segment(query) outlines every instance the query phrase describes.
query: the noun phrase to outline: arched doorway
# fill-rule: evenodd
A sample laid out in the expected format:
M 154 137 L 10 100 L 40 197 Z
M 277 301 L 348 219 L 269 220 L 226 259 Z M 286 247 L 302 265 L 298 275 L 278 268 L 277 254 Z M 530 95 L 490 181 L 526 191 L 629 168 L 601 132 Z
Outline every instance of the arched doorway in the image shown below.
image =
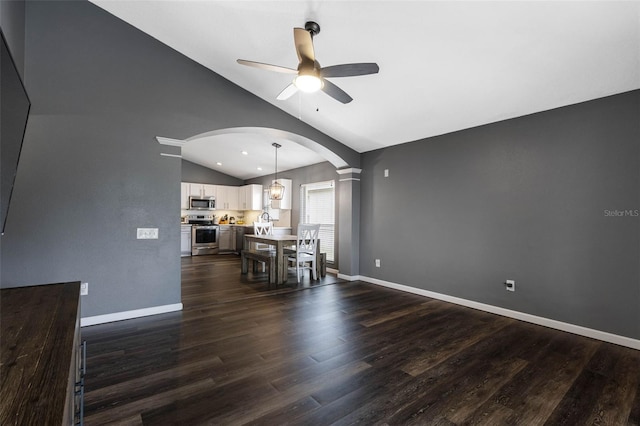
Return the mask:
M 335 167 L 338 176 L 339 196 L 337 201 L 338 207 L 338 226 L 339 232 L 336 238 L 338 245 L 340 277 L 351 280 L 358 279 L 359 271 L 359 226 L 360 204 L 360 169 L 351 167 L 343 158 L 323 145 L 304 136 L 290 132 L 278 129 L 259 127 L 235 127 L 209 131 L 192 136 L 184 140 L 180 140 L 157 137 L 159 144 L 176 146 L 182 148 L 185 144 L 213 136 L 241 134 L 262 135 L 266 140 L 273 139 L 285 139 L 296 143 L 320 155 Z
M 260 127 L 236 127 L 232 128 L 220 129 L 192 136 L 185 141 L 186 143 L 211 136 L 238 134 L 251 134 L 262 135 L 267 139 L 271 138 L 278 139 L 286 139 L 294 142 L 319 154 L 336 167 L 336 169 L 341 169 L 349 166 L 345 160 L 324 146 L 308 138 L 301 135 L 286 131 L 277 129 Z

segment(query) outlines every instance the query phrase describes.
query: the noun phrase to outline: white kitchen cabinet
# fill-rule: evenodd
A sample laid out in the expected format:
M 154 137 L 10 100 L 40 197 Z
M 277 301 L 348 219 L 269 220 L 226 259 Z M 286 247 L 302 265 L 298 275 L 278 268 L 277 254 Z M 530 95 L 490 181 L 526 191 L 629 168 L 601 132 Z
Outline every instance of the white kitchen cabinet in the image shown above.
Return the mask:
M 199 197 L 203 198 L 212 197 L 216 197 L 216 185 L 206 184 L 192 183 L 188 183 L 189 187 L 189 196 Z
M 277 182 L 284 186 L 284 191 L 282 200 L 273 200 L 271 203 L 271 208 L 275 209 L 292 210 L 292 179 L 277 179 Z
M 229 192 L 228 193 L 228 208 L 231 210 L 238 210 L 240 209 L 239 202 L 239 187 L 227 187 Z
M 191 256 L 191 233 L 192 229 L 191 225 L 181 225 L 181 256 Z
M 203 197 L 216 197 L 217 195 L 217 190 L 216 185 L 208 184 L 204 184 L 202 185 L 203 189 Z
M 189 207 L 190 186 L 190 184 L 185 182 L 181 182 L 181 209 L 188 209 Z
M 254 184 L 246 185 L 239 188 L 239 206 L 240 210 L 262 210 L 262 185 Z
M 205 198 L 210 197 L 216 197 L 216 209 L 221 210 L 262 210 L 262 185 L 253 184 L 240 187 L 220 185 L 205 184 L 181 182 L 181 209 L 189 209 L 189 196 Z
M 238 203 L 240 210 L 248 210 L 247 205 L 247 186 L 243 186 L 238 188 L 238 198 L 239 202 Z
M 239 187 L 228 186 L 216 185 L 216 210 L 239 210 Z
M 189 196 L 200 197 L 202 196 L 203 189 L 202 188 L 203 185 L 201 184 L 189 183 Z

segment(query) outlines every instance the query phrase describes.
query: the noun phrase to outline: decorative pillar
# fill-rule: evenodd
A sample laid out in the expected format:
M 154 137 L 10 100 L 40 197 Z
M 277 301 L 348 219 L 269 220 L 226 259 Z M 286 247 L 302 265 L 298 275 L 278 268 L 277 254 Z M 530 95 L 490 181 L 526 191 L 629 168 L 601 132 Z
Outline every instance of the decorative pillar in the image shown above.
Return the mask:
M 339 220 L 338 243 L 339 251 L 338 255 L 339 265 L 338 263 L 339 271 L 338 277 L 346 280 L 353 281 L 359 279 L 359 248 L 360 236 L 359 232 L 360 226 L 360 179 L 361 169 L 353 168 L 336 170 L 339 176 L 339 209 L 338 216 Z

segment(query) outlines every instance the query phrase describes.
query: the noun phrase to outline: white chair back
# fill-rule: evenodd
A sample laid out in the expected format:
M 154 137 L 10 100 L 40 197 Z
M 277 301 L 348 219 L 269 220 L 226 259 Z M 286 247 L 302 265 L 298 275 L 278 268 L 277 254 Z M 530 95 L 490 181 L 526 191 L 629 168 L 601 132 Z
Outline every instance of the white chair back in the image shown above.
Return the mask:
M 272 235 L 273 231 L 272 222 L 254 222 L 254 234 L 257 235 Z
M 254 235 L 273 235 L 273 226 L 272 222 L 254 222 Z M 255 250 L 262 251 L 271 250 L 271 246 L 267 244 L 255 242 L 254 247 Z M 263 263 L 263 270 L 266 266 Z
M 297 249 L 298 253 L 303 253 L 312 255 L 316 255 L 317 242 L 320 226 L 320 224 L 299 224 L 297 232 Z

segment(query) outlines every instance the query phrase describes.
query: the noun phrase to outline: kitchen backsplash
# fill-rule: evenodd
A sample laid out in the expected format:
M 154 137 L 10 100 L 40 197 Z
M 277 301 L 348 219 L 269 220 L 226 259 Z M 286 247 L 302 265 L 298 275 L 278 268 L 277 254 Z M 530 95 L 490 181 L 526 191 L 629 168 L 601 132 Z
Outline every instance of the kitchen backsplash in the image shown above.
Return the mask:
M 226 215 L 230 218 L 234 216 L 236 224 L 237 224 L 239 220 L 243 220 L 245 224 L 251 225 L 255 221 L 259 221 L 259 217 L 264 212 L 259 210 L 241 211 L 217 210 L 213 211 L 191 210 L 181 210 L 181 219 L 188 215 L 215 215 L 216 224 L 223 217 Z M 281 227 L 291 227 L 291 210 L 279 210 L 278 212 L 277 219 L 273 218 L 274 226 Z

